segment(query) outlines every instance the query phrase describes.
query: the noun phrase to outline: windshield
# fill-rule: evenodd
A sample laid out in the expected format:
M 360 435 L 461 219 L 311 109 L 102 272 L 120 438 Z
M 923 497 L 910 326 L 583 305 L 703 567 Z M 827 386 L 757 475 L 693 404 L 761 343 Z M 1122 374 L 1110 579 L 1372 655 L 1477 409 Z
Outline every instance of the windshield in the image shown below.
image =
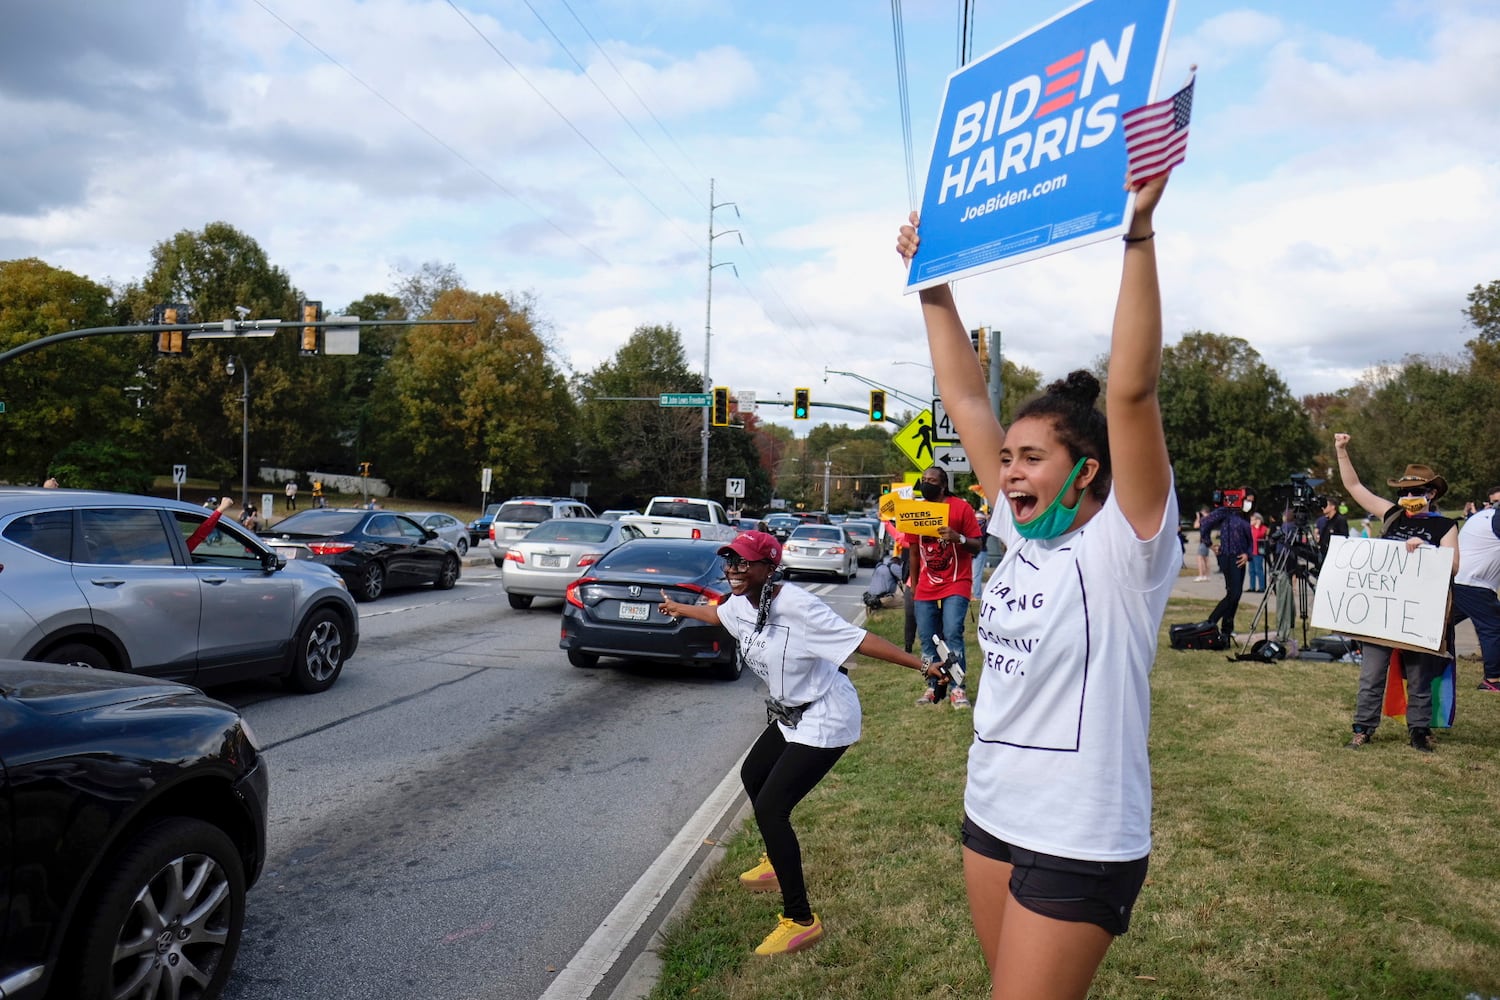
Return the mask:
M 551 504 L 539 504 L 521 503 L 504 505 L 495 516 L 493 520 L 518 523 L 540 524 L 552 518 Z
M 365 516 L 363 512 L 322 509 L 315 509 L 296 513 L 280 521 L 266 534 L 307 534 L 328 535 L 345 533 L 354 529 Z
M 541 541 L 589 543 L 589 544 L 605 542 L 611 531 L 611 526 L 607 524 L 581 522 L 577 519 L 551 519 L 541 524 L 530 532 L 526 537 L 527 543 Z
M 835 526 L 812 526 L 804 525 L 795 530 L 790 537 L 793 540 L 843 541 L 842 530 Z
M 665 517 L 687 519 L 706 522 L 710 519 L 709 508 L 704 504 L 698 503 L 671 501 L 657 501 L 652 503 L 649 512 L 651 517 Z

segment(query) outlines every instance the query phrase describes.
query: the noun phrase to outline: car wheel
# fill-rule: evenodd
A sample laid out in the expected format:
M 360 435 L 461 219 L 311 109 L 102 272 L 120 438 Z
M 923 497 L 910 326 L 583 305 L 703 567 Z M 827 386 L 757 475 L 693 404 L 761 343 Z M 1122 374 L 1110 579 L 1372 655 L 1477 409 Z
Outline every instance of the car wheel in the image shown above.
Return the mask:
M 510 605 L 513 609 L 522 610 L 528 609 L 532 605 L 533 599 L 533 595 L 528 595 L 508 593 L 507 597 Z
M 382 566 L 377 562 L 371 561 L 361 569 L 357 586 L 354 590 L 353 596 L 360 601 L 374 601 L 382 594 L 385 584 L 385 572 Z
M 460 556 L 466 556 L 469 549 L 469 544 L 468 540 L 464 538 L 460 538 L 457 544 L 457 550 Z
M 82 643 L 65 643 L 54 648 L 41 658 L 41 662 L 60 664 L 74 664 L 99 669 L 113 669 L 113 665 L 105 655 L 95 647 Z
M 736 646 L 735 654 L 728 660 L 718 664 L 714 674 L 718 679 L 730 682 L 738 680 L 743 670 L 743 659 L 738 655 Z
M 93 902 L 79 911 L 91 915 L 77 958 L 76 987 L 64 995 L 95 997 L 125 996 L 151 998 L 218 996 L 230 974 L 244 923 L 246 888 L 243 862 L 232 840 L 220 829 L 197 819 L 174 817 L 153 823 L 128 842 L 104 874 Z
M 570 664 L 576 667 L 586 669 L 596 667 L 599 659 L 598 655 L 575 650 L 568 650 L 567 655 Z
M 314 612 L 299 630 L 293 651 L 294 661 L 288 679 L 290 686 L 304 693 L 319 693 L 331 687 L 340 674 L 346 654 L 343 620 L 334 612 L 326 608 Z
M 450 556 L 444 560 L 440 573 L 434 584 L 436 590 L 446 590 L 453 589 L 460 575 L 460 563 L 457 557 Z

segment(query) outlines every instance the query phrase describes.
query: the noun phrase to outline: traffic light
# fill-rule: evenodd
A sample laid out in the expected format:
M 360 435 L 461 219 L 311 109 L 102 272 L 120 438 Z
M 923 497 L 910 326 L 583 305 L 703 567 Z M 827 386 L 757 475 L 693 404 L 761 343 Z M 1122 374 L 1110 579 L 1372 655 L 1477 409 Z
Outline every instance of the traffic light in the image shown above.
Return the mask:
M 869 396 L 869 421 L 874 422 L 883 422 L 885 418 L 885 390 L 871 390 Z
M 157 354 L 167 356 L 180 356 L 184 353 L 185 333 L 179 330 L 158 332 Z M 179 323 L 179 305 L 161 305 L 156 307 L 152 319 L 154 325 L 167 325 Z
M 794 393 L 794 419 L 808 419 L 810 412 L 810 388 L 795 388 Z
M 371 463 L 367 461 L 359 462 L 360 474 L 363 477 L 368 477 L 370 474 Z
M 725 426 L 729 424 L 729 388 L 720 386 L 713 389 L 712 394 L 711 423 L 716 426 Z
M 306 326 L 302 328 L 300 354 L 305 357 L 319 355 L 318 327 Z M 303 301 L 302 306 L 302 322 L 307 323 L 314 323 L 322 320 L 321 301 Z
M 989 327 L 970 330 L 971 344 L 978 358 L 981 369 L 987 374 L 989 369 Z

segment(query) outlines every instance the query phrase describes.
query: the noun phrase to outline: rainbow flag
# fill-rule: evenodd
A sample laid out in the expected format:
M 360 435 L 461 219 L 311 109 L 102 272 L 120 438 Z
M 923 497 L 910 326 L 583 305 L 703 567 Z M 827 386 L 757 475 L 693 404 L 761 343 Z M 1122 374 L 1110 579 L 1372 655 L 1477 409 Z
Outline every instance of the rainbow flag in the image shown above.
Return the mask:
M 1455 719 L 1456 705 L 1456 660 L 1450 655 L 1441 674 L 1432 680 L 1432 717 L 1431 728 L 1452 728 Z M 1384 715 L 1404 724 L 1408 701 L 1406 682 L 1400 649 L 1392 649 L 1386 682 L 1383 709 Z

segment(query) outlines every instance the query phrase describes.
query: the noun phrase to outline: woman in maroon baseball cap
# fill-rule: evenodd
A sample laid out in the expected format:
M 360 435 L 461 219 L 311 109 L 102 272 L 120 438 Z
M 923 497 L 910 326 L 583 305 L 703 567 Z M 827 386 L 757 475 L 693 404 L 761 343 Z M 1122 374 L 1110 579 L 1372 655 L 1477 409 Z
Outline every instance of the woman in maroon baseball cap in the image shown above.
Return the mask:
M 735 638 L 741 662 L 768 685 L 768 725 L 750 751 L 740 772 L 767 850 L 758 865 L 741 875 L 740 883 L 751 891 L 781 891 L 784 909 L 776 927 L 754 951 L 759 955 L 783 954 L 804 949 L 822 939 L 823 925 L 808 903 L 798 840 L 789 820 L 792 811 L 860 736 L 861 712 L 857 694 L 842 665 L 854 652 L 918 670 L 926 669 L 920 659 L 879 636 L 851 624 L 806 590 L 777 577 L 782 545 L 769 533 L 748 530 L 720 550 L 732 596 L 720 605 L 683 604 L 662 594 L 661 613 L 721 625 Z

